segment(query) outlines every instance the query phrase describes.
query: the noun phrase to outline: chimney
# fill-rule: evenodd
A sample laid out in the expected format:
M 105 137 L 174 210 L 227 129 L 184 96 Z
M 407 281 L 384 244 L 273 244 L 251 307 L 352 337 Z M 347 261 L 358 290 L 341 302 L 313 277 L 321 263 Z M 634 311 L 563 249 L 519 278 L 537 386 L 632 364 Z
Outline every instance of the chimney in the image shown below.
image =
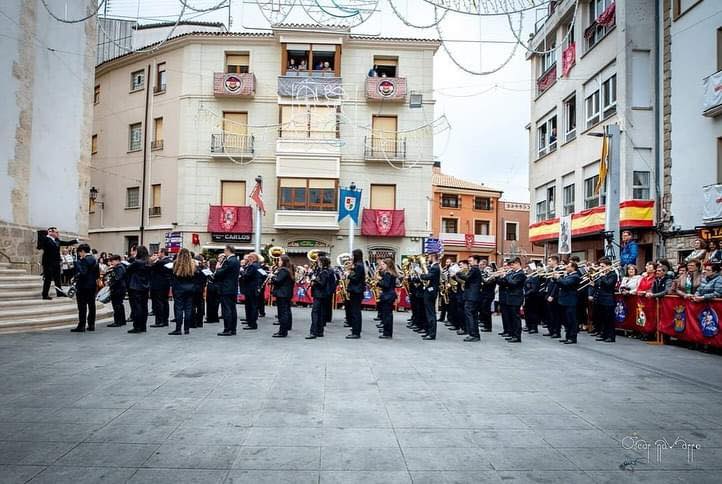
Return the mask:
M 439 161 L 434 161 L 432 169 L 433 174 L 434 173 L 440 173 L 441 171 L 441 162 Z

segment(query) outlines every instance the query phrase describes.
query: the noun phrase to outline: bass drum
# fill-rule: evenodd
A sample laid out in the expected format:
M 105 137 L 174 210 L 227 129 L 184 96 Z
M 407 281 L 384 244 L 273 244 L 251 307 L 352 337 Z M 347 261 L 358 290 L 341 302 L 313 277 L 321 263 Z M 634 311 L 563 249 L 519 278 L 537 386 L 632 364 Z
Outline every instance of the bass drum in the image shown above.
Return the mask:
M 96 296 L 96 300 L 104 304 L 108 303 L 111 299 L 111 295 L 110 288 L 109 286 L 105 286 L 98 292 Z

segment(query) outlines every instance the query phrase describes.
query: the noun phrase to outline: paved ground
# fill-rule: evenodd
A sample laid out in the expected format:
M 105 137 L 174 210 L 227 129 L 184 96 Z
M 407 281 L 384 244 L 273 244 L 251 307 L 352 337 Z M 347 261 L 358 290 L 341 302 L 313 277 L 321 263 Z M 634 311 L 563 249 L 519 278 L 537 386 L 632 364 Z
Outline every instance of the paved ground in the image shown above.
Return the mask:
M 579 346 L 564 346 L 535 334 L 520 345 L 507 344 L 495 334 L 478 343 L 462 343 L 459 337 L 442 328 L 436 342 L 424 342 L 404 328 L 399 314 L 394 340 L 378 340 L 368 312 L 362 340 L 344 340 L 347 331 L 337 322 L 327 329 L 326 338 L 306 342 L 309 312 L 299 308 L 290 339 L 271 339 L 272 318 L 263 319 L 260 332 L 244 331 L 235 338 L 216 338 L 217 324 L 195 331 L 189 336 L 171 337 L 158 328 L 145 335 L 128 335 L 124 331 L 102 327 L 93 334 L 70 334 L 68 330 L 0 336 L 0 482 L 198 482 L 297 483 L 358 482 L 440 483 L 449 482 L 650 482 L 718 483 L 722 464 L 722 361 L 720 357 L 673 347 L 657 347 L 619 337 L 616 345 L 601 345 L 581 336 Z M 680 442 L 658 455 L 655 442 L 666 439 L 671 447 L 678 437 L 698 446 L 691 460 Z

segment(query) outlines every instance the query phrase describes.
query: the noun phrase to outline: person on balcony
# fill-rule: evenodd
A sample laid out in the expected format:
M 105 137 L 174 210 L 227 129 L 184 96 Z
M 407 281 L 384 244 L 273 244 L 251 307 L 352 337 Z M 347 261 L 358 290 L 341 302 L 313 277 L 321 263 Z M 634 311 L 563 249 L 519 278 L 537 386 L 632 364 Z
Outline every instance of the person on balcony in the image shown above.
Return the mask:
M 379 75 L 377 70 L 378 66 L 376 65 L 374 65 L 369 71 L 368 73 L 368 77 L 378 77 Z
M 622 233 L 622 241 L 620 257 L 620 261 L 622 266 L 626 266 L 630 264 L 637 264 L 638 248 L 637 242 L 633 240 L 632 232 L 628 230 L 624 230 Z

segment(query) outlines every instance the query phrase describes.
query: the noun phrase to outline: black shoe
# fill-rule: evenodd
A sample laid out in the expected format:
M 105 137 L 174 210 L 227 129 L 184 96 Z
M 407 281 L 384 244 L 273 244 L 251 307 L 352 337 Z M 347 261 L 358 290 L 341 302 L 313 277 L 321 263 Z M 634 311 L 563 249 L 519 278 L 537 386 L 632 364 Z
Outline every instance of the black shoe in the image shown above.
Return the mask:
M 257 326 L 252 327 L 250 326 L 245 326 L 241 329 L 246 330 L 256 330 L 258 329 Z
M 277 338 L 283 338 L 288 336 L 286 334 L 278 333 L 274 333 L 272 336 L 272 337 Z
M 153 324 L 148 326 L 155 328 L 167 326 L 168 325 L 158 324 Z
M 481 329 L 480 332 L 483 332 L 487 333 L 492 332 L 492 329 Z
M 133 328 L 133 329 L 126 331 L 130 334 L 133 334 L 144 333 L 147 331 L 142 329 Z
M 218 336 L 231 336 L 235 334 L 231 332 L 228 332 L 224 331 L 224 332 L 217 333 Z
M 590 332 L 589 335 L 592 336 L 600 336 L 600 333 L 595 331 L 594 332 Z
M 521 340 L 518 338 L 514 337 L 512 338 L 507 340 L 508 343 L 521 343 Z
M 93 332 L 95 331 L 95 327 L 94 325 L 92 326 L 89 325 L 87 328 L 87 331 Z
M 551 335 L 552 340 L 553 339 L 557 339 L 561 338 L 561 335 L 559 334 L 555 334 Z
M 182 334 L 180 330 L 174 330 L 176 331 L 169 332 L 168 335 L 180 335 Z
M 280 322 L 276 322 L 278 321 L 271 323 L 274 325 L 280 325 Z
M 554 337 L 554 335 L 552 333 L 548 332 L 547 333 L 543 333 L 543 336 L 548 337 Z
M 184 332 L 185 336 L 186 335 L 190 334 L 190 330 L 189 329 L 185 329 Z
M 616 340 L 611 338 L 607 338 L 603 340 L 603 342 L 608 343 L 614 343 L 615 341 Z
M 377 324 L 376 327 L 380 329 L 381 327 L 382 329 L 384 325 L 382 324 Z
M 70 330 L 72 332 L 80 333 L 85 332 L 85 329 L 83 328 L 77 327 Z
M 528 333 L 531 334 L 536 334 L 540 331 L 536 330 L 529 330 Z
M 511 336 L 507 336 L 503 338 L 508 341 L 515 338 L 516 337 Z
M 501 332 L 497 334 L 500 336 L 505 337 L 511 336 L 509 334 L 504 332 Z
M 457 330 L 456 334 L 459 335 L 467 335 L 467 332 L 464 330 L 460 329 L 458 330 Z
M 347 339 L 360 339 L 360 335 L 354 334 L 350 334 L 345 337 Z
M 374 321 L 381 321 L 381 318 L 377 317 L 373 318 Z
M 315 335 L 311 334 L 307 336 L 306 335 L 305 339 L 315 339 L 318 337 Z
M 384 334 L 380 335 L 379 334 L 379 339 L 392 339 L 392 336 L 388 335 L 382 335 Z
M 113 328 L 123 326 L 125 325 L 125 323 L 121 324 L 115 323 L 111 323 L 106 326 L 107 327 Z
M 434 336 L 426 335 L 421 339 L 426 340 L 435 340 L 436 338 Z
M 575 340 L 566 340 L 565 339 L 564 344 L 577 344 L 577 341 Z
M 352 327 L 351 326 L 350 324 L 346 323 L 345 322 L 343 327 L 348 328 Z
M 559 342 L 563 344 L 567 342 L 568 341 L 565 337 L 564 339 L 560 339 Z
M 529 332 L 529 329 L 525 327 L 521 330 L 524 332 Z
M 480 341 L 480 337 L 468 336 L 462 340 L 465 342 L 476 342 Z
M 46 297 L 42 297 L 42 300 L 52 300 L 52 298 L 48 296 L 44 296 Z

